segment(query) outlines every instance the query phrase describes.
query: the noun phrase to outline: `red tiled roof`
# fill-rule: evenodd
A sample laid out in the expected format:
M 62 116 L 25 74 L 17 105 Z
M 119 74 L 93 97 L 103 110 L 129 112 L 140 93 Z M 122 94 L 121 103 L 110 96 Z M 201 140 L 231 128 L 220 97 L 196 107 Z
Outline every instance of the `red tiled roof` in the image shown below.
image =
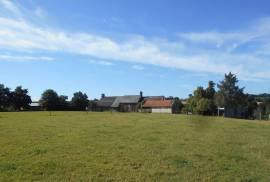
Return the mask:
M 143 107 L 150 108 L 148 107 L 153 108 L 161 108 L 159 107 L 166 108 L 171 107 L 172 101 L 170 100 L 146 100 L 146 101 L 143 106 Z

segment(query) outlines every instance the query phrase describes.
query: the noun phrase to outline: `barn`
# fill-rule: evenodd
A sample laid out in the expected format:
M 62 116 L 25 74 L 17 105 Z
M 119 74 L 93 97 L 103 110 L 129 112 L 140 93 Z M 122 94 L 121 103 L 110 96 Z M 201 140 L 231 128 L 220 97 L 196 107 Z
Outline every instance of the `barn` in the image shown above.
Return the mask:
M 118 111 L 123 112 L 137 112 L 138 110 L 139 103 L 141 99 L 141 96 L 139 95 L 128 95 L 126 96 L 120 96 L 116 97 L 115 101 L 114 102 L 111 106 L 113 108 Z
M 144 112 L 157 113 L 172 113 L 172 105 L 173 101 L 171 100 L 159 99 L 161 100 L 152 99 L 154 100 L 147 100 L 144 102 L 142 111 Z
M 101 111 L 99 112 L 106 111 L 110 111 L 114 108 L 111 107 L 114 102 L 115 101 L 117 97 L 105 97 L 105 94 L 97 103 L 96 111 Z
M 97 102 L 97 111 L 111 111 L 130 112 L 136 112 L 138 111 L 139 103 L 141 102 L 142 98 L 142 94 L 138 95 L 134 95 L 118 96 L 110 96 L 108 97 L 103 94 L 101 99 Z

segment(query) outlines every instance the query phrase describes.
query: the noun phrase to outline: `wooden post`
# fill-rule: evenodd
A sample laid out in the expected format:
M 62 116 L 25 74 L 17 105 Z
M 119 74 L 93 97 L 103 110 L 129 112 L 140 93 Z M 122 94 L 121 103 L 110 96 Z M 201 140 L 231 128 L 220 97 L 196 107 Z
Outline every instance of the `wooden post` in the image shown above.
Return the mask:
M 86 113 L 87 115 L 89 110 L 87 106 L 86 108 L 85 111 L 86 109 Z

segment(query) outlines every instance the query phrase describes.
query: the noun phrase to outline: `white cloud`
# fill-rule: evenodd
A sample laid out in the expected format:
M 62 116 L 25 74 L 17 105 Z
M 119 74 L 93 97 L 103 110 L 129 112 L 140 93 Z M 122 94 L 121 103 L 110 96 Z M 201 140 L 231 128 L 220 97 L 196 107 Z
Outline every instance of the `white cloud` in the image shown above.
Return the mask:
M 14 15 L 18 17 L 19 17 L 23 16 L 18 6 L 19 5 L 17 5 L 13 2 L 10 0 L 0 0 L 0 6 L 2 3 L 2 5 L 5 9 L 9 11 Z
M 54 59 L 55 58 L 44 56 L 15 56 L 7 55 L 3 54 L 5 55 L 0 55 L 0 61 L 16 61 L 20 62 L 29 61 L 53 61 Z
M 180 41 L 169 41 L 165 39 L 148 39 L 142 36 L 133 36 L 120 41 L 112 38 L 88 33 L 72 33 L 50 27 L 44 27 L 36 24 L 22 17 L 15 19 L 8 18 L 0 15 L 0 48 L 17 51 L 29 51 L 42 50 L 54 52 L 59 52 L 90 56 L 99 60 L 122 61 L 138 64 L 147 64 L 171 68 L 181 69 L 198 72 L 221 74 L 231 71 L 238 74 L 241 79 L 247 79 L 251 80 L 262 79 L 270 79 L 270 72 L 269 70 L 270 64 L 266 58 L 259 57 L 254 53 L 259 51 L 265 44 L 265 37 L 270 39 L 270 19 L 265 19 L 259 22 L 256 26 L 243 31 L 228 32 L 228 33 L 214 31 L 194 33 L 179 33 Z M 242 45 L 256 40 L 254 51 L 244 51 L 236 53 L 232 51 Z M 5 7 L 12 12 L 20 12 L 16 5 L 10 2 Z M 220 49 L 207 48 L 202 45 L 197 45 L 198 42 L 203 43 L 208 43 L 216 45 Z M 99 61 L 99 64 L 110 65 L 113 63 Z M 6 3 L 6 0 L 0 0 L 0 2 Z M 185 41 L 191 41 L 187 45 Z M 223 48 L 224 44 L 227 47 Z

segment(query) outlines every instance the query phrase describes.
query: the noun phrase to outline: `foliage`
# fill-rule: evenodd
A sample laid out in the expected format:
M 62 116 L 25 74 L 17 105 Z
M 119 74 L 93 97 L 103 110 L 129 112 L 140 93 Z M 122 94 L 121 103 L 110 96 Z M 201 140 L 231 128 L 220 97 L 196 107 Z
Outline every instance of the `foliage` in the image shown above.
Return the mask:
M 215 95 L 216 91 L 215 90 L 215 83 L 213 81 L 209 81 L 208 84 L 208 86 L 205 91 L 205 97 L 209 99 L 213 99 Z
M 197 87 L 193 94 L 189 98 L 184 110 L 191 112 L 206 115 L 212 115 L 216 114 L 217 107 L 224 107 L 225 109 L 226 116 L 235 117 L 254 118 L 255 112 L 257 108 L 256 97 L 248 94 L 244 94 L 244 88 L 241 88 L 237 85 L 238 81 L 237 76 L 231 73 L 225 74 L 224 80 L 217 84 L 218 92 L 215 91 L 215 84 L 212 80 L 208 82 L 208 86 L 205 90 L 203 87 Z
M 12 106 L 13 104 L 14 109 L 18 111 L 22 109 L 28 109 L 31 102 L 32 102 L 31 98 L 28 94 L 28 90 L 27 89 L 23 89 L 22 86 L 18 86 L 11 94 Z
M 88 106 L 89 102 L 88 97 L 85 93 L 83 95 L 83 93 L 79 91 L 80 92 L 75 92 L 73 95 L 72 100 L 71 98 L 71 103 L 72 107 L 73 107 L 78 110 L 85 110 Z
M 218 102 L 218 106 L 225 107 L 225 111 L 228 116 L 237 117 L 239 117 L 252 118 L 257 107 L 257 105 L 254 97 L 249 96 L 248 94 L 244 94 L 244 88 L 245 87 L 241 88 L 237 85 L 238 81 L 237 77 L 233 74 L 230 72 L 229 74 L 225 74 L 225 76 L 224 80 L 220 82 L 217 86 L 218 86 L 219 90 L 216 95 L 215 99 L 217 104 Z M 233 114 L 235 113 L 239 113 L 237 115 Z M 229 110 L 230 112 L 227 111 Z
M 67 110 L 71 109 L 69 107 L 68 97 L 63 95 L 58 96 L 57 92 L 51 89 L 47 89 L 49 90 L 45 90 L 42 95 L 40 101 L 39 101 L 41 105 L 45 110 L 50 111 L 57 110 L 55 111 L 60 110 L 65 111 L 63 110 Z
M 246 104 L 245 102 L 246 108 L 246 118 L 251 118 L 249 119 L 255 118 L 255 113 L 258 107 L 258 105 L 254 96 L 250 95 L 247 94 L 246 97 Z
M 10 106 L 11 102 L 11 96 L 10 89 L 6 87 L 2 84 L 0 84 L 0 111 L 6 110 L 6 108 Z
M 213 115 L 216 111 L 216 107 L 214 103 L 214 96 L 216 92 L 214 86 L 215 88 L 215 85 L 213 81 L 209 81 L 208 86 L 206 89 L 200 86 L 195 90 L 193 95 L 190 95 L 190 96 L 185 107 L 185 110 L 189 112 L 201 114 L 206 115 Z
M 48 111 L 56 110 L 60 109 L 58 108 L 59 104 L 59 97 L 57 93 L 55 93 L 57 92 L 51 89 L 48 89 L 44 91 L 41 96 L 40 103 L 43 108 Z
M 69 102 L 66 100 L 68 100 L 68 96 L 60 95 L 58 99 L 58 106 L 59 110 L 68 110 L 69 108 Z
M 179 98 L 175 98 L 173 102 L 172 109 L 172 113 L 178 114 L 176 113 L 181 113 L 181 111 L 184 106 Z
M 220 104 L 219 106 L 224 107 L 237 108 L 240 104 L 240 106 L 244 105 L 246 97 L 244 93 L 243 94 L 244 88 L 239 88 L 239 86 L 237 86 L 238 80 L 236 76 L 230 72 L 228 73 L 230 74 L 225 74 L 225 77 L 217 86 L 219 90 L 217 93 L 218 97 L 215 98 L 220 99 L 220 100 L 216 102 Z
M 202 98 L 198 101 L 196 109 L 199 114 L 207 115 L 211 115 L 214 111 L 216 107 L 215 106 L 213 99 L 206 98 Z

